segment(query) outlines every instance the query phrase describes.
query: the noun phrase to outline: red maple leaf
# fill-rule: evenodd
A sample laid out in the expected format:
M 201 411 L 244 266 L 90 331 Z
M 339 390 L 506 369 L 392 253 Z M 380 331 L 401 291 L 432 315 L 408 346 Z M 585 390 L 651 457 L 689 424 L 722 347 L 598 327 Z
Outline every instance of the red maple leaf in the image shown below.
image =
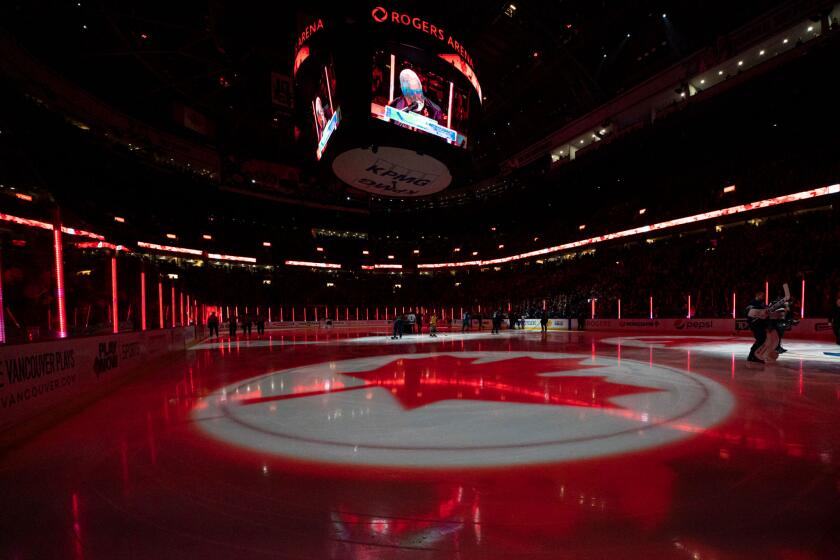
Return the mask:
M 614 383 L 602 376 L 543 376 L 542 374 L 602 368 L 603 366 L 581 363 L 581 358 L 537 359 L 526 356 L 476 364 L 477 358 L 443 355 L 416 359 L 408 358 L 395 359 L 375 369 L 359 372 L 340 372 L 340 374 L 366 381 L 364 385 L 347 387 L 337 384 L 290 394 L 241 399 L 238 404 L 245 405 L 379 387 L 387 388 L 406 411 L 441 401 L 458 399 L 547 405 L 618 409 L 623 408 L 611 402 L 613 397 L 660 391 L 659 389 Z

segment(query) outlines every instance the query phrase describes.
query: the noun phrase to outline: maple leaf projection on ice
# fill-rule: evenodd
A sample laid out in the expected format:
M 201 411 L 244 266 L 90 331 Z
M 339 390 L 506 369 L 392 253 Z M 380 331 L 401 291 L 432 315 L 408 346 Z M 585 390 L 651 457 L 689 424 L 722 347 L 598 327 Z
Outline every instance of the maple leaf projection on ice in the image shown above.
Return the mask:
M 363 385 L 349 386 L 333 381 L 287 394 L 239 399 L 238 404 L 247 405 L 380 387 L 387 389 L 406 411 L 442 401 L 453 400 L 467 400 L 612 409 L 623 408 L 611 401 L 615 397 L 661 391 L 657 389 L 617 383 L 599 375 L 555 375 L 562 372 L 575 372 L 606 367 L 592 364 L 582 364 L 579 357 L 548 359 L 521 357 L 478 363 L 478 358 L 442 355 L 415 359 L 399 358 L 369 371 L 337 373 L 364 381 Z

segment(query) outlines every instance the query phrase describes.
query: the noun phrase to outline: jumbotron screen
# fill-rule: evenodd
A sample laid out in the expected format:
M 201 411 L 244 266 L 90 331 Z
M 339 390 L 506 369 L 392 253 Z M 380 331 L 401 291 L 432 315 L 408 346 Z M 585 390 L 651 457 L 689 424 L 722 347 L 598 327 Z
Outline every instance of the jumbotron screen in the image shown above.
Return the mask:
M 331 61 L 326 64 L 321 65 L 319 84 L 315 96 L 311 101 L 314 130 L 317 142 L 316 157 L 320 160 L 331 136 L 335 131 L 341 119 L 341 114 L 336 95 L 336 84 L 334 67 Z
M 469 96 L 461 87 L 434 70 L 406 56 L 379 50 L 373 54 L 371 115 L 376 118 L 415 131 L 434 135 L 453 145 L 466 148 L 468 138 L 463 134 L 469 118 Z

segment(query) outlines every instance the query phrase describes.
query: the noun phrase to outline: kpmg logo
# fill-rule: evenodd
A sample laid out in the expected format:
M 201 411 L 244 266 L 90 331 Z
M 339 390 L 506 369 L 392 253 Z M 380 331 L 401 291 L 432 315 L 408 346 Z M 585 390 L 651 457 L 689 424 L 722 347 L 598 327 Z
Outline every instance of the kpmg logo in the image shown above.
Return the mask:
M 365 170 L 368 173 L 385 179 L 391 182 L 395 187 L 397 184 L 406 185 L 425 186 L 437 179 L 437 175 L 424 173 L 424 172 L 403 167 L 396 163 L 379 158 Z
M 418 154 L 414 151 L 391 147 L 379 147 L 375 153 L 370 149 L 354 149 L 339 155 L 333 162 L 333 170 L 340 179 L 361 190 L 385 196 L 400 197 L 413 197 L 429 195 L 442 190 L 452 181 L 447 166 L 432 157 Z

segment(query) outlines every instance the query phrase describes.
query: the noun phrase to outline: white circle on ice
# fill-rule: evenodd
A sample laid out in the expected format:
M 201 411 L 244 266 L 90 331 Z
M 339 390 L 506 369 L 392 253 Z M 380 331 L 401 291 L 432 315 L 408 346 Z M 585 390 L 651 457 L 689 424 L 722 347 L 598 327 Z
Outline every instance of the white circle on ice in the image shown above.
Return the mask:
M 204 398 L 192 415 L 205 433 L 220 441 L 257 452 L 306 461 L 336 464 L 428 468 L 493 467 L 574 461 L 651 449 L 690 438 L 723 421 L 734 409 L 735 399 L 725 387 L 706 377 L 677 369 L 634 361 L 575 354 L 543 352 L 459 352 L 453 353 L 393 354 L 322 363 L 283 370 L 229 385 Z M 364 387 L 366 381 L 343 373 L 371 371 L 397 360 L 416 360 L 443 356 L 471 359 L 477 365 L 523 357 L 539 360 L 578 359 L 582 370 L 541 374 L 547 377 L 600 376 L 613 383 L 654 389 L 610 398 L 611 407 L 553 406 L 467 399 L 440 400 L 417 408 L 404 408 L 385 386 Z

